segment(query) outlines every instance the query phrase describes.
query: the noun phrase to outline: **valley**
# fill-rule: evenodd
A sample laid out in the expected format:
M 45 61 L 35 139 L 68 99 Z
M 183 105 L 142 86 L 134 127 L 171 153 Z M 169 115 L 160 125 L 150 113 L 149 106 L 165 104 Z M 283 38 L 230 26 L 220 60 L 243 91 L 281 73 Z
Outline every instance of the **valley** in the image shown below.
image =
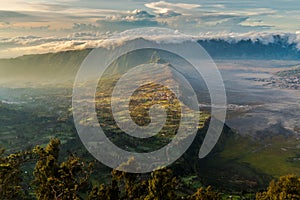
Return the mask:
M 228 98 L 228 111 L 226 124 L 221 137 L 217 145 L 207 158 L 199 160 L 197 154 L 202 143 L 210 116 L 209 99 L 203 86 L 197 89 L 198 95 L 202 97 L 199 105 L 201 112 L 196 139 L 185 155 L 172 165 L 175 174 L 194 185 L 211 185 L 225 191 L 256 191 L 266 186 L 272 177 L 293 173 L 300 176 L 300 153 L 299 112 L 299 90 L 290 90 L 278 87 L 267 87 L 252 79 L 258 77 L 270 77 L 275 73 L 284 73 L 296 65 L 298 61 L 263 61 L 255 62 L 251 60 L 215 60 L 223 76 Z M 42 69 L 33 76 L 26 74 L 31 74 L 31 69 L 24 71 L 22 78 L 16 78 L 11 82 L 16 64 L 12 64 L 5 70 L 11 70 L 5 77 L 2 73 L 0 93 L 0 123 L 1 147 L 6 148 L 8 153 L 29 149 L 36 145 L 46 146 L 50 138 L 56 137 L 62 141 L 62 155 L 67 156 L 68 152 L 75 152 L 79 155 L 89 160 L 93 159 L 81 143 L 74 125 L 72 113 L 72 82 L 80 63 L 86 55 L 86 51 L 73 52 L 78 56 L 76 61 L 63 62 L 73 56 L 71 51 L 63 55 L 55 54 L 38 55 L 34 58 L 45 65 L 39 64 Z M 115 65 L 107 73 L 115 73 L 114 78 L 104 78 L 100 80 L 95 101 L 97 110 L 98 121 L 105 131 L 110 140 L 127 151 L 144 152 L 152 151 L 169 143 L 172 139 L 178 127 L 178 102 L 170 90 L 159 85 L 148 83 L 135 92 L 129 105 L 133 121 L 140 125 L 146 125 L 150 123 L 149 108 L 157 103 L 167 109 L 168 117 L 176 120 L 169 120 L 157 136 L 143 140 L 126 136 L 116 125 L 110 110 L 111 94 L 113 86 L 124 71 L 117 70 L 119 66 Z M 97 174 L 107 178 L 109 172 L 107 168 L 98 163 L 99 167 Z M 144 57 L 158 63 L 165 63 L 158 57 L 150 54 Z M 174 76 L 167 70 L 156 79 L 166 79 Z M 57 57 L 55 70 L 46 61 Z M 33 56 L 23 57 L 25 63 L 32 63 Z M 64 75 L 53 78 L 56 73 Z M 188 97 L 183 92 L 182 97 Z M 159 90 L 158 94 L 151 93 Z M 158 95 L 161 91 L 165 95 Z M 12 63 L 21 58 L 16 58 Z M 131 64 L 136 65 L 139 61 Z M 40 78 L 35 80 L 36 75 Z

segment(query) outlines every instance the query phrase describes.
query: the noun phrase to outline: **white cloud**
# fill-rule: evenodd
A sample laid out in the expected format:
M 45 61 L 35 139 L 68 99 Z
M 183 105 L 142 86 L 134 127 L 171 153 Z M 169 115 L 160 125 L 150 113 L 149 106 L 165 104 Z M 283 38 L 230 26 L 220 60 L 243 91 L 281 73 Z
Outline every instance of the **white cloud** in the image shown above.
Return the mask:
M 249 19 L 248 17 L 248 19 L 240 23 L 242 26 L 257 27 L 271 27 L 271 25 L 264 23 L 263 20 Z
M 164 1 L 159 1 L 145 4 L 146 7 L 153 9 L 156 14 L 156 21 L 157 21 L 166 25 L 166 27 L 173 28 L 189 32 L 194 34 L 201 31 L 217 31 L 224 30 L 236 32 L 247 32 L 252 30 L 256 30 L 261 31 L 273 28 L 273 24 L 264 24 L 244 22 L 250 18 L 264 17 L 276 14 L 276 10 L 268 8 L 259 8 L 255 9 L 251 8 L 235 9 L 231 9 L 222 4 L 215 4 L 211 3 L 203 5 L 191 4 L 171 3 Z
M 18 56 L 26 54 L 46 53 L 51 52 L 56 52 L 70 50 L 79 50 L 89 48 L 96 48 L 100 47 L 105 48 L 112 48 L 121 45 L 125 42 L 133 39 L 142 38 L 153 41 L 167 43 L 180 43 L 188 40 L 192 40 L 191 36 L 179 34 L 177 31 L 172 31 L 165 29 L 149 28 L 144 29 L 137 29 L 125 31 L 121 33 L 117 34 L 111 35 L 111 33 L 100 33 L 94 34 L 90 32 L 83 32 L 72 34 L 67 37 L 60 38 L 56 38 L 52 37 L 44 38 L 32 36 L 20 37 L 9 39 L 0 39 L 0 46 L 9 44 L 15 46 L 6 49 L 0 50 L 2 57 L 11 57 L 11 55 Z
M 151 27 L 162 27 L 167 25 L 165 23 L 158 20 L 158 16 L 154 15 L 151 14 L 146 11 L 138 9 L 134 9 L 136 10 L 119 13 L 114 14 L 106 16 L 106 18 L 97 20 L 96 22 L 98 27 L 102 30 L 111 31 L 124 31 L 128 29 L 136 28 Z
M 277 41 L 274 35 L 277 35 L 288 42 L 288 44 L 296 44 L 299 50 L 300 48 L 300 33 L 259 33 L 255 32 L 241 33 L 231 33 L 227 32 L 211 33 L 203 33 L 196 35 L 185 35 L 181 34 L 177 31 L 172 31 L 168 29 L 148 28 L 140 29 L 129 30 L 118 34 L 106 33 L 80 32 L 71 34 L 66 37 L 57 38 L 53 37 L 44 38 L 33 36 L 20 37 L 8 39 L 0 39 L 0 46 L 4 46 L 9 44 L 10 47 L 5 49 L 0 50 L 1 57 L 21 56 L 19 55 L 41 53 L 56 52 L 70 50 L 79 50 L 89 48 L 96 48 L 100 47 L 105 48 L 112 48 L 123 44 L 127 41 L 139 38 L 142 38 L 160 43 L 181 43 L 185 41 L 207 40 L 214 39 L 221 39 L 230 43 L 236 43 L 242 40 L 250 40 L 253 42 L 259 41 L 266 45 Z
M 276 14 L 277 11 L 271 9 L 265 8 L 261 8 L 257 9 L 253 9 L 237 10 L 224 10 L 216 11 L 204 12 L 200 15 L 205 16 L 211 16 L 211 17 L 215 16 L 219 16 L 221 17 L 225 16 L 238 17 L 236 16 L 245 17 L 256 16 L 267 15 L 271 15 Z
M 255 42 L 259 41 L 263 44 L 268 45 L 266 44 L 274 43 L 276 40 L 274 36 L 280 36 L 281 39 L 286 40 L 288 44 L 296 44 L 297 47 L 300 51 L 300 34 L 298 33 L 285 33 L 279 32 L 275 33 L 263 32 L 251 32 L 243 33 L 223 32 L 215 33 L 210 32 L 206 33 L 200 33 L 197 37 L 196 35 L 197 38 L 202 40 L 219 39 L 226 41 L 230 43 L 236 43 L 243 40 L 249 40 L 253 42 Z
M 154 9 L 156 13 L 161 14 L 166 13 L 170 11 L 177 11 L 188 10 L 198 8 L 202 6 L 198 4 L 194 4 L 178 3 L 171 3 L 164 1 L 158 1 L 160 2 L 156 2 L 146 3 L 145 6 L 149 8 Z
M 226 7 L 225 5 L 221 4 L 215 4 L 210 7 L 218 8 L 222 8 L 222 9 Z
M 183 15 L 174 11 L 168 10 L 170 11 L 168 11 L 164 13 L 159 13 L 158 16 L 164 18 L 168 18 L 175 17 Z
M 146 11 L 140 10 L 141 9 L 136 9 L 130 12 L 129 10 L 129 14 L 133 15 L 134 16 L 136 17 L 134 18 L 143 18 L 141 19 L 148 18 L 154 18 L 155 16 L 150 14 Z
M 7 50 L 12 56 L 15 49 L 17 55 L 23 54 L 21 51 L 34 53 L 37 52 L 46 52 L 49 45 L 49 51 L 56 51 L 55 44 L 60 47 L 56 49 L 73 49 L 96 46 L 105 40 L 107 35 L 99 32 L 113 31 L 119 32 L 133 28 L 152 27 L 165 27 L 177 29 L 183 32 L 196 35 L 200 32 L 212 32 L 217 34 L 221 31 L 226 31 L 226 39 L 231 39 L 231 35 L 237 39 L 247 37 L 255 38 L 254 35 L 258 37 L 263 37 L 263 41 L 271 41 L 272 37 L 253 34 L 247 35 L 239 35 L 231 34 L 231 32 L 240 32 L 238 33 L 268 31 L 276 32 L 280 31 L 287 32 L 297 30 L 297 21 L 300 15 L 299 9 L 292 9 L 284 3 L 279 4 L 289 8 L 281 10 L 274 3 L 269 3 L 264 0 L 255 5 L 250 1 L 245 2 L 241 5 L 234 1 L 214 1 L 206 0 L 200 1 L 202 5 L 195 3 L 189 3 L 194 1 L 175 1 L 168 0 L 162 1 L 156 0 L 134 1 L 114 1 L 104 0 L 100 3 L 94 0 L 80 1 L 82 0 L 54 0 L 50 2 L 49 0 L 11 0 L 4 3 L 2 10 L 11 10 L 9 11 L 0 11 L 0 51 Z M 299 34 L 288 36 L 289 41 L 300 41 Z M 40 37 L 34 38 L 24 38 L 15 36 L 25 36 L 28 35 L 35 35 Z M 278 3 L 280 0 L 274 0 Z M 5 55 L 1 53 L 0 56 Z
M 138 9 L 136 9 L 132 11 L 128 11 L 125 13 L 120 13 L 112 15 L 108 15 L 105 19 L 105 20 L 114 21 L 130 21 L 147 20 L 151 20 L 156 17 L 155 16 L 150 14 L 146 11 Z
M 39 3 L 29 3 L 27 4 L 35 10 L 44 10 L 49 12 L 50 11 L 55 11 L 53 12 L 68 10 L 66 9 L 72 8 L 68 5 L 63 3 L 50 3 L 43 2 Z

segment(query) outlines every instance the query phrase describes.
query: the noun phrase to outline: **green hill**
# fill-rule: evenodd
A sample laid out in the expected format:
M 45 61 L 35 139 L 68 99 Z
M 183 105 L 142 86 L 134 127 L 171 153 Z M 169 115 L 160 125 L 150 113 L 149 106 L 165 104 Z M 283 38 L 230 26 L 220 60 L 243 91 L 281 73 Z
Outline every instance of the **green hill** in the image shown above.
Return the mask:
M 69 51 L 56 53 L 52 53 L 33 55 L 27 55 L 15 58 L 7 59 L 0 59 L 0 84 L 10 85 L 15 86 L 21 86 L 28 85 L 33 86 L 43 84 L 69 83 L 73 81 L 78 70 L 82 62 L 90 51 L 88 48 L 87 50 L 77 51 Z

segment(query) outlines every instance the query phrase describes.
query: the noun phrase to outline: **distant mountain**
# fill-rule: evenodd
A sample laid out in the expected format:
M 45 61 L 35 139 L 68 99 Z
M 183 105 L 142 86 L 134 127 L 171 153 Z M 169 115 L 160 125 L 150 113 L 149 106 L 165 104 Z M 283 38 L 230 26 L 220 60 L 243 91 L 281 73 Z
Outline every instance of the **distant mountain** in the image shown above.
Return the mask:
M 82 62 L 90 52 L 91 48 L 84 50 L 79 50 L 33 55 L 27 55 L 15 58 L 7 59 L 0 59 L 0 84 L 11 85 L 18 85 L 47 84 L 68 83 L 72 83 Z M 203 46 L 213 59 L 227 59 L 231 60 L 238 59 L 274 60 L 300 60 L 300 52 L 295 42 L 290 42 L 288 38 L 277 35 L 273 35 L 272 42 L 268 42 L 258 39 L 253 41 L 253 39 L 242 39 L 233 41 L 226 39 L 202 39 L 198 40 L 198 43 Z M 133 55 L 127 54 L 132 57 L 129 59 L 125 55 L 119 62 L 115 62 L 109 72 L 114 74 L 124 70 L 128 70 L 128 66 L 135 64 L 140 64 L 146 58 L 149 60 L 155 60 L 156 63 L 165 62 L 170 62 L 174 57 L 167 55 L 167 53 L 162 53 L 155 55 L 148 51 L 142 51 L 144 52 Z M 165 60 L 161 59 L 162 54 L 169 59 Z M 188 70 L 191 76 L 194 75 L 192 71 Z M 123 69 L 120 68 L 121 64 Z M 179 63 L 181 61 L 177 59 Z
M 272 42 L 267 42 L 261 39 L 257 39 L 254 41 L 250 39 L 242 39 L 237 41 L 233 41 L 226 39 L 202 39 L 197 41 L 209 53 L 212 58 L 217 59 L 254 59 L 269 60 L 267 59 L 274 60 L 300 60 L 300 51 L 297 46 L 298 44 L 294 42 L 290 42 L 288 37 L 284 37 L 279 35 L 273 35 Z

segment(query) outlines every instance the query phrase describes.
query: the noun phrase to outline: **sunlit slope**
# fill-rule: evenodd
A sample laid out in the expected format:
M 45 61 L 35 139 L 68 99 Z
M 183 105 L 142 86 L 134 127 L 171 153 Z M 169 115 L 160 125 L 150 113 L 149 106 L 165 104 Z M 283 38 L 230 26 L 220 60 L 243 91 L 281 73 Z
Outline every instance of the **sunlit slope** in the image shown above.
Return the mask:
M 126 149 L 136 150 L 140 152 L 145 152 L 159 148 L 169 143 L 176 133 L 180 123 L 181 113 L 185 113 L 185 116 L 190 117 L 189 115 L 195 107 L 190 107 L 191 101 L 192 89 L 184 79 L 189 77 L 184 74 L 184 69 L 187 69 L 187 75 L 191 74 L 192 70 L 189 66 L 178 58 L 165 52 L 150 49 L 146 50 L 131 52 L 120 57 L 108 67 L 99 81 L 96 96 L 96 107 L 98 115 L 98 119 L 101 125 L 112 140 L 120 146 Z M 145 139 L 141 139 L 130 137 L 120 130 L 113 118 L 117 115 L 123 116 L 129 108 L 130 114 L 130 118 L 121 117 L 121 123 L 127 124 L 128 121 L 133 121 L 140 126 L 146 126 L 152 123 L 149 114 L 150 108 L 155 105 L 160 105 L 166 112 L 166 122 L 162 129 L 158 132 L 156 136 Z M 112 96 L 113 91 L 121 77 L 123 82 L 121 92 L 124 96 L 128 91 L 131 96 L 128 107 L 126 100 L 119 97 Z M 203 127 L 204 122 L 209 118 L 208 114 L 198 112 L 199 121 L 198 128 Z M 111 102 L 116 100 L 118 109 L 117 113 L 112 114 Z M 174 66 L 165 60 L 175 59 L 177 66 Z M 140 85 L 137 89 L 132 88 L 134 84 Z M 198 110 L 198 102 L 194 102 L 197 108 Z M 184 108 L 179 104 L 185 104 Z M 183 64 L 185 65 L 178 65 L 178 63 Z M 149 63 L 146 65 L 142 64 Z
M 67 83 L 73 81 L 78 70 L 82 62 L 91 50 L 83 50 L 81 51 L 69 51 L 56 53 L 52 53 L 36 55 L 28 55 L 15 58 L 7 59 L 0 59 L 0 84 L 10 84 L 18 86 L 24 84 L 34 85 L 39 84 L 46 84 Z

